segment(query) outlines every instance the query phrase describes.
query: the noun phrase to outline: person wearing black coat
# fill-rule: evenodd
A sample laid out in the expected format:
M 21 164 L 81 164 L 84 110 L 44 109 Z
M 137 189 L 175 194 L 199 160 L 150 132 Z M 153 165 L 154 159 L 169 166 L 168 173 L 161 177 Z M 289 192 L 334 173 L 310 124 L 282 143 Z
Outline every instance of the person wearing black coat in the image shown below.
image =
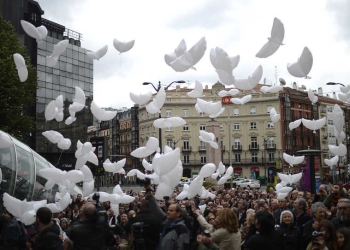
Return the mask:
M 281 227 L 277 228 L 277 231 L 281 236 L 283 240 L 283 246 L 282 250 L 301 250 L 302 248 L 302 236 L 298 228 L 294 225 L 294 221 L 293 214 L 288 210 L 286 210 L 281 213 L 280 220 L 280 226 Z

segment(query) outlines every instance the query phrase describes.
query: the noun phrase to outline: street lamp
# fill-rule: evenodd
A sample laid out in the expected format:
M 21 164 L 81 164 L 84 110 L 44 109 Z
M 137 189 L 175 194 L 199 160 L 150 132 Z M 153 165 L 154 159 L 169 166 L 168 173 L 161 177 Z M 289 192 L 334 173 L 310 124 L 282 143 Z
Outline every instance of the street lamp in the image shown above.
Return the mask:
M 341 83 L 329 82 L 325 84 L 328 85 L 340 85 L 344 87 L 345 87 L 345 85 Z
M 269 136 L 266 140 L 264 136 L 262 136 L 264 143 L 263 142 L 264 146 L 264 150 L 265 148 L 264 152 L 265 168 L 265 180 L 267 185 L 267 177 L 268 179 L 267 172 L 267 158 L 266 154 L 267 150 L 267 144 L 270 139 L 276 137 L 274 136 Z
M 154 84 L 150 82 L 143 82 L 142 86 L 143 85 L 152 85 L 152 86 L 157 93 L 158 93 L 161 88 L 161 83 L 159 80 L 158 85 L 157 89 Z M 159 143 L 160 151 L 162 151 L 162 143 L 161 128 L 159 128 Z M 187 83 L 183 80 L 177 80 L 179 81 L 174 81 L 172 82 L 163 89 L 166 90 L 174 83 Z M 161 118 L 161 108 L 159 111 L 159 118 Z

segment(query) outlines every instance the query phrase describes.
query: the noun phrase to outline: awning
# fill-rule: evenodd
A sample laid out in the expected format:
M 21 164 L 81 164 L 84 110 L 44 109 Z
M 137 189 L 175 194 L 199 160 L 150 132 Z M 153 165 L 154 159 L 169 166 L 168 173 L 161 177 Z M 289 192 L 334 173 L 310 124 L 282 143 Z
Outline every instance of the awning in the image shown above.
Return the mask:
M 259 172 L 260 171 L 259 167 L 251 167 L 251 172 Z
M 242 173 L 242 168 L 234 168 L 234 173 Z

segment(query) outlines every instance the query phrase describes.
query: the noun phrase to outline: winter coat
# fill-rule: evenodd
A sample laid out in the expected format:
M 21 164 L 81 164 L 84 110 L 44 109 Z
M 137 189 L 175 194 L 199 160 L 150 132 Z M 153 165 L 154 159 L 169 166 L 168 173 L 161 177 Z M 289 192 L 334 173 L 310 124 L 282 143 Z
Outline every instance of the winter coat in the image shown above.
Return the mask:
M 189 234 L 187 228 L 182 219 L 178 219 L 174 222 L 166 221 L 162 232 L 161 235 L 159 243 L 159 249 L 164 250 L 183 250 L 190 249 Z
M 33 250 L 63 250 L 62 241 L 59 237 L 60 232 L 60 228 L 58 226 L 55 222 L 52 221 L 40 231 L 37 238 L 36 237 L 35 243 L 33 247 Z
M 278 230 L 277 231 L 281 236 L 283 240 L 283 250 L 301 250 L 302 248 L 302 237 L 300 233 L 300 232 L 296 226 L 292 225 L 288 227 L 286 224 L 282 223 L 280 227 L 276 229 Z

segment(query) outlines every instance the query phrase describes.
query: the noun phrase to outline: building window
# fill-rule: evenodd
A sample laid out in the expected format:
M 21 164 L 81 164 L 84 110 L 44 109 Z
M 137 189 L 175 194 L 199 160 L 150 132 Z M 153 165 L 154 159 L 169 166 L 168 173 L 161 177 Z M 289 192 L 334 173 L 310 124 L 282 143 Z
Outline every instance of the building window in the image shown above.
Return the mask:
M 233 114 L 234 116 L 238 116 L 239 114 L 239 108 L 237 107 L 233 109 Z
M 167 139 L 166 143 L 167 145 L 168 146 L 172 148 L 173 148 L 173 140 L 171 139 Z
M 254 149 L 258 149 L 257 137 L 251 137 L 251 148 Z
M 240 130 L 240 124 L 238 123 L 234 123 L 234 127 L 233 125 L 234 129 L 235 130 Z
M 274 128 L 274 126 L 273 122 L 268 122 L 267 124 L 267 128 Z
M 329 125 L 333 125 L 333 120 L 329 119 L 328 118 L 327 124 Z
M 206 142 L 200 141 L 200 150 L 206 150 Z
M 302 106 L 302 104 L 300 103 L 298 103 L 298 108 L 301 108 Z
M 331 107 L 327 107 L 327 112 L 333 112 L 333 108 Z
M 188 117 L 188 109 L 183 109 L 183 117 Z
M 199 130 L 206 130 L 206 126 L 202 124 L 199 126 Z
M 308 119 L 309 117 L 309 115 L 307 111 L 305 114 L 305 118 Z
M 167 126 L 166 131 L 172 131 L 172 127 L 168 127 Z
M 273 137 L 269 137 L 271 138 L 267 141 L 267 147 L 270 148 L 275 148 L 274 138 Z
M 256 107 L 255 106 L 251 106 L 250 109 L 250 114 L 256 114 Z
M 205 155 L 201 155 L 201 164 L 205 164 L 206 162 L 206 156 Z
M 205 113 L 204 112 L 200 112 L 199 115 L 200 117 L 204 117 L 205 115 Z
M 144 120 L 144 113 L 142 113 L 141 116 L 141 120 Z
M 223 124 L 218 125 L 220 126 L 220 130 L 223 130 Z
M 253 163 L 257 163 L 258 162 L 258 158 L 257 153 L 252 153 L 252 161 Z
M 186 164 L 189 164 L 189 155 L 184 155 L 184 162 L 182 163 Z
M 305 110 L 308 110 L 309 109 L 308 104 L 305 104 Z
M 240 138 L 234 138 L 234 149 L 240 149 Z
M 269 114 L 271 110 L 273 107 L 274 106 L 268 105 L 267 108 L 267 113 Z
M 166 112 L 166 117 L 171 117 L 172 115 L 172 111 L 169 109 L 167 109 Z
M 185 124 L 183 127 L 183 131 L 189 131 L 189 127 L 188 124 Z
M 185 150 L 189 150 L 189 140 L 183 140 L 183 149 Z
M 241 154 L 235 154 L 235 161 L 236 163 L 240 163 L 241 161 Z
M 269 155 L 269 162 L 274 162 L 275 161 L 274 152 L 270 152 Z
M 256 129 L 257 128 L 256 123 L 257 122 L 251 122 L 250 125 L 251 129 Z

